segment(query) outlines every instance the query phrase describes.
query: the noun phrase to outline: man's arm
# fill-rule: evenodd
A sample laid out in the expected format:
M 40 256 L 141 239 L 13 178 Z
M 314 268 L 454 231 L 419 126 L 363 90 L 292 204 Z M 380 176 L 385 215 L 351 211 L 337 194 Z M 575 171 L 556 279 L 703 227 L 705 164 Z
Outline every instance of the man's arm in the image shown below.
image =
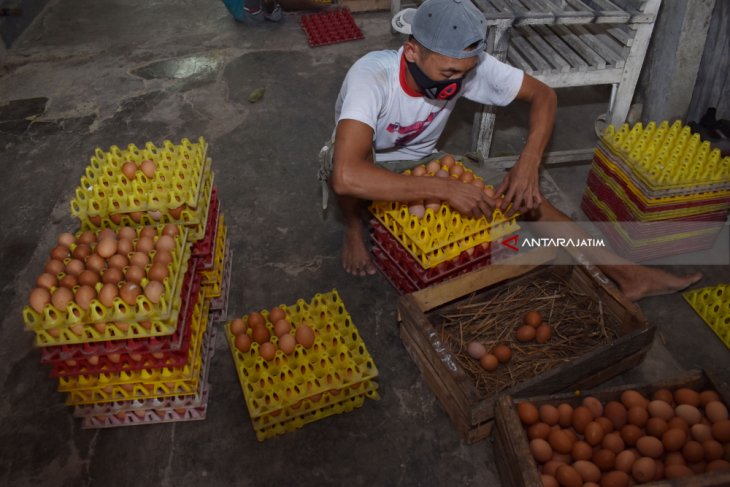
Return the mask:
M 424 199 L 434 199 L 445 200 L 455 209 L 463 214 L 478 217 L 483 214 L 490 215 L 496 201 L 490 199 L 476 186 L 451 179 L 432 177 L 410 177 L 390 172 L 375 165 L 372 159 L 372 151 L 373 129 L 366 124 L 355 120 L 346 119 L 339 122 L 336 130 L 334 154 L 334 164 L 331 183 L 335 193 L 362 199 L 409 202 Z
M 517 161 L 496 190 L 496 194 L 504 194 L 502 208 L 506 208 L 511 201 L 514 208 L 523 211 L 534 209 L 541 203 L 542 199 L 539 188 L 539 168 L 543 153 L 551 137 L 557 104 L 557 97 L 554 90 L 533 77 L 525 73 L 521 87 L 516 97 L 517 99 L 530 102 L 530 126 L 527 141 Z

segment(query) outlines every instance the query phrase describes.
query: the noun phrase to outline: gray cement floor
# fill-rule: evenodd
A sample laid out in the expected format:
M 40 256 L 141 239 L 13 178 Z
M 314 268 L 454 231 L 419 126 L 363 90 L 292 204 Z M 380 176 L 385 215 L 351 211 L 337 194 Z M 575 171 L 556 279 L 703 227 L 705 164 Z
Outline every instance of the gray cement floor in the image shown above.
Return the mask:
M 292 15 L 282 25 L 242 26 L 233 22 L 221 2 L 200 0 L 99 2 L 53 0 L 8 53 L 7 64 L 0 73 L 0 158 L 2 170 L 0 260 L 2 270 L 0 308 L 5 310 L 0 331 L 0 484 L 9 486 L 237 485 L 499 485 L 490 441 L 466 447 L 400 343 L 395 317 L 396 294 L 383 277 L 355 278 L 343 273 L 339 264 L 340 229 L 335 219 L 320 216 L 315 155 L 333 128 L 333 108 L 339 86 L 349 65 L 368 50 L 397 47 L 400 41 L 390 35 L 387 13 L 357 15 L 365 40 L 311 49 Z M 76 228 L 68 208 L 72 193 L 95 148 L 204 135 L 208 141 L 235 259 L 229 310 L 239 314 L 338 288 L 380 371 L 381 401 L 367 401 L 361 409 L 306 426 L 301 431 L 259 444 L 255 439 L 224 337 L 219 333 L 211 374 L 212 393 L 206 421 L 97 431 L 81 430 L 32 345 L 32 336 L 24 330 L 20 311 L 57 233 Z M 730 365 L 728 351 L 678 295 L 643 300 L 641 307 L 661 333 L 644 364 L 617 381 L 653 379 L 695 367 Z M 591 123 L 605 109 L 606 89 L 561 90 L 561 107 L 553 146 L 557 148 L 589 148 L 594 142 Z M 547 182 L 570 214 L 576 210 L 587 170 L 585 165 L 550 170 Z M 519 150 L 527 118 L 521 106 L 501 110 L 495 153 Z M 465 102 L 450 124 L 442 146 L 459 153 L 468 148 L 473 108 Z M 705 286 L 729 279 L 728 268 L 705 266 Z M 256 104 L 246 102 L 250 91 L 265 86 L 266 96 Z

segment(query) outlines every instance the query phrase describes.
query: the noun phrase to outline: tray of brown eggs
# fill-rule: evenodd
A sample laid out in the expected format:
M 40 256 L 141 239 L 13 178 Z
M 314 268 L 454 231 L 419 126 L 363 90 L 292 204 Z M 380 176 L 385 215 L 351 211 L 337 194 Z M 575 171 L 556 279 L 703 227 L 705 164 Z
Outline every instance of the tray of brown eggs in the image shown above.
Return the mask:
M 174 333 L 181 304 L 180 292 L 190 256 L 190 247 L 187 243 L 187 229 L 168 223 L 160 226 L 122 227 L 117 230 L 80 231 L 75 234 L 62 233 L 32 291 L 23 312 L 25 327 L 37 333 L 36 345 L 43 346 L 142 337 L 161 336 Z
M 730 486 L 730 420 L 728 416 L 729 384 L 726 370 L 696 370 L 676 378 L 649 385 L 639 385 L 531 398 L 500 397 L 496 412 L 495 454 L 502 483 L 507 486 L 582 487 L 626 487 L 638 485 L 665 486 Z

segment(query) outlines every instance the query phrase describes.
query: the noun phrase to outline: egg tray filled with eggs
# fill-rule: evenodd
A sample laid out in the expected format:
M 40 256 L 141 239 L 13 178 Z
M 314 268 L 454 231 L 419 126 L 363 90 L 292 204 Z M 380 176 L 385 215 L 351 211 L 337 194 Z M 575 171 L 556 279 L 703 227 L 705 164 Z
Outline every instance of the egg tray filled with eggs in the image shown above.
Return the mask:
M 163 226 L 134 228 L 125 226 L 117 231 L 106 229 L 97 232 L 79 231 L 75 236 L 67 233 L 61 234 L 57 246 L 51 251 L 49 260 L 29 296 L 29 305 L 22 310 L 26 328 L 36 332 L 38 345 L 42 346 L 125 338 L 129 336 L 145 336 L 166 335 L 174 332 L 181 303 L 180 292 L 190 254 L 185 228 L 181 233 L 177 226 L 169 224 Z M 129 328 L 125 334 L 120 324 Z
M 377 397 L 377 370 L 338 294 L 334 291 L 316 295 L 309 304 L 300 298 L 295 305 L 275 307 L 270 313 L 265 310 L 231 322 L 226 328 L 228 339 L 251 420 L 257 432 L 274 424 L 289 424 L 293 428 L 308 418 L 321 419 L 325 410 L 334 411 L 350 403 L 349 399 L 355 396 Z M 328 408 L 336 403 L 343 403 L 337 408 Z
M 500 399 L 497 414 L 497 435 L 495 450 L 498 454 L 497 463 L 502 478 L 511 486 L 542 485 L 546 487 L 626 487 L 636 485 L 663 485 L 722 486 L 730 485 L 730 423 L 727 406 L 727 380 L 703 371 L 694 371 L 682 377 L 651 386 L 627 386 L 602 391 L 598 390 L 577 394 L 516 399 L 507 396 Z
M 165 212 L 186 205 L 195 208 L 199 203 L 199 197 L 202 192 L 204 176 L 210 172 L 210 159 L 206 157 L 207 144 L 202 137 L 195 144 L 184 138 L 178 146 L 166 139 L 161 147 L 157 147 L 150 141 L 141 149 L 130 143 L 125 151 L 114 145 L 106 152 L 97 147 L 75 191 L 75 197 L 71 202 L 72 215 L 85 220 L 88 216 L 151 210 Z
M 209 206 L 208 213 L 205 222 L 205 234 L 201 239 L 193 243 L 192 250 L 192 258 L 210 258 L 214 252 L 214 247 L 216 240 L 219 222 L 219 217 L 221 217 L 222 213 L 217 195 L 217 187 L 213 186 Z M 210 266 L 207 267 L 203 266 L 203 268 L 210 268 Z M 209 263 L 212 267 L 212 262 Z
M 68 391 L 66 405 L 78 405 L 114 401 L 194 394 L 199 385 L 200 372 L 205 365 L 205 356 L 200 352 L 207 349 L 213 327 L 208 327 L 208 304 L 204 300 L 200 320 L 200 325 L 203 336 L 200 345 L 194 350 L 192 344 L 190 349 L 186 366 L 179 369 L 171 369 L 164 374 L 158 372 L 149 379 L 142 380 L 135 382 L 125 382 L 125 377 L 132 375 L 140 376 L 137 372 L 116 374 L 120 377 L 109 377 L 101 376 L 103 380 L 98 381 L 96 386 L 83 389 L 76 389 Z M 154 368 L 150 372 L 155 373 Z
M 180 342 L 175 350 L 162 350 L 169 347 L 159 347 L 154 353 L 139 347 L 126 348 L 120 347 L 107 353 L 103 350 L 97 350 L 94 354 L 78 353 L 72 353 L 71 358 L 52 360 L 43 357 L 40 363 L 46 363 L 51 365 L 50 377 L 63 377 L 127 371 L 167 367 L 181 367 L 186 364 L 193 333 L 193 315 L 203 305 L 198 303 L 202 296 L 200 292 L 200 277 L 196 275 L 184 301 L 183 310 L 179 316 L 179 321 L 176 334 L 179 330 Z
M 716 334 L 725 345 L 726 347 L 730 348 L 730 283 L 728 284 L 720 284 L 716 286 L 710 286 L 684 292 L 683 297 L 703 320 Z
M 371 204 L 370 211 L 375 217 L 403 246 L 424 268 L 434 267 L 443 262 L 456 258 L 461 253 L 482 244 L 491 242 L 515 232 L 520 228 L 516 221 L 518 212 L 507 219 L 500 210 L 496 208 L 489 222 L 485 216 L 478 219 L 463 216 L 449 207 L 445 202 L 432 202 L 425 206 L 415 205 L 416 210 L 407 203 L 376 201 Z M 412 171 L 405 171 L 404 174 L 412 174 L 416 177 L 449 177 L 460 179 L 466 184 L 479 184 L 492 198 L 494 194 L 492 186 L 485 186 L 483 180 L 450 156 L 445 156 L 440 160 L 432 161 L 426 166 L 419 166 Z M 418 176 L 419 168 L 423 169 L 424 173 Z

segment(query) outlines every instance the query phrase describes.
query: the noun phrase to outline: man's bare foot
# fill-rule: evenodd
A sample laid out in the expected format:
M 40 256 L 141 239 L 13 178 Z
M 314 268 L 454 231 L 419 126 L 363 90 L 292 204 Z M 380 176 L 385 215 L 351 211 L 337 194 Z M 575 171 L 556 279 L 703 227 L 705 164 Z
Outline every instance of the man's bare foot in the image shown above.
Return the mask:
M 637 301 L 646 297 L 670 294 L 681 291 L 687 288 L 698 281 L 703 277 L 701 273 L 697 272 L 682 276 L 675 275 L 660 269 L 637 265 L 635 266 L 630 266 L 630 270 L 615 279 L 623 293 L 632 301 Z
M 369 275 L 373 275 L 376 271 L 364 242 L 364 230 L 361 223 L 351 225 L 346 228 L 345 233 L 342 251 L 342 266 L 349 274 L 362 276 Z

